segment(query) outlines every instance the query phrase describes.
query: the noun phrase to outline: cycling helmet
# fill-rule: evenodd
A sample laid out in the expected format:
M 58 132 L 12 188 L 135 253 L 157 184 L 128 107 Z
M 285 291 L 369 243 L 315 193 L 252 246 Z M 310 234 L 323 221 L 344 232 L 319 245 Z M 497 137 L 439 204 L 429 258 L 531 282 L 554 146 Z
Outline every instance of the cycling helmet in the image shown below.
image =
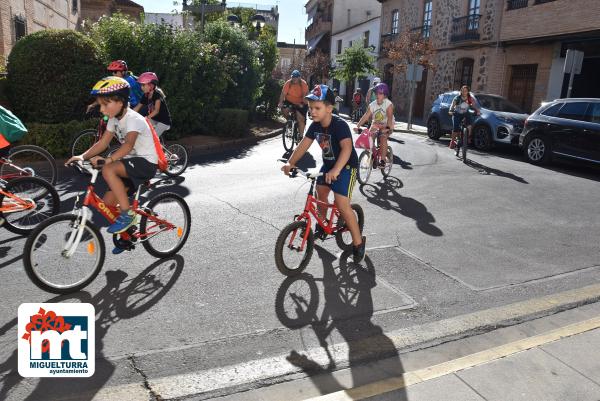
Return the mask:
M 111 62 L 107 68 L 108 71 L 128 71 L 127 63 L 123 60 L 116 60 Z
M 291 73 L 291 77 L 293 78 L 297 78 L 301 77 L 301 73 L 297 70 L 295 70 Z
M 95 96 L 116 96 L 122 99 L 126 103 L 129 101 L 130 87 L 129 83 L 125 79 L 118 77 L 111 76 L 102 79 L 95 84 L 90 93 Z
M 375 77 L 373 80 L 373 84 L 376 85 L 380 83 L 381 83 L 381 79 L 379 77 Z
M 387 84 L 385 83 L 379 83 L 374 87 L 375 93 L 383 93 L 386 97 L 389 96 L 389 88 Z
M 146 84 L 151 83 L 155 85 L 157 85 L 159 81 L 157 75 L 153 72 L 144 72 L 139 76 L 137 81 L 141 84 Z

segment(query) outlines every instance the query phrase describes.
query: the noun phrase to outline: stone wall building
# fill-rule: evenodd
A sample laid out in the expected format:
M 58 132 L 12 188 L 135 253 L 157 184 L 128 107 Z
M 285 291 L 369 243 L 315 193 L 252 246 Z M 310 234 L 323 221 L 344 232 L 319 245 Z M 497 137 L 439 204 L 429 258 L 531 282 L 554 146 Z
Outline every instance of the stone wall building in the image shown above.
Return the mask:
M 307 45 L 307 51 L 306 58 L 310 59 L 318 50 L 329 57 L 331 48 L 331 37 L 333 14 L 333 10 L 334 0 L 308 0 L 305 6 L 308 20 L 308 24 L 305 30 L 305 38 Z M 310 76 L 305 78 L 311 87 L 320 80 L 315 77 Z
M 131 0 L 81 0 L 81 9 L 79 23 L 80 27 L 84 20 L 89 20 L 93 22 L 98 21 L 101 17 L 105 15 L 109 16 L 117 12 L 119 12 L 129 16 L 136 21 L 141 21 L 141 15 L 144 11 L 144 7 Z

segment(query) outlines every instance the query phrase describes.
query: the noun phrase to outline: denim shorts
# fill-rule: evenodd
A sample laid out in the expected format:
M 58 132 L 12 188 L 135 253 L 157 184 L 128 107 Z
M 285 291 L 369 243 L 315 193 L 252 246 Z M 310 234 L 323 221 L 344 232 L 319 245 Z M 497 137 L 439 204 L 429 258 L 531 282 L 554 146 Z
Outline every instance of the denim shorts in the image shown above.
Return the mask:
M 452 117 L 453 123 L 453 132 L 458 132 L 461 130 L 460 126 L 463 118 L 466 118 L 466 125 L 469 126 L 472 124 L 472 118 L 471 113 L 468 112 L 463 114 L 459 113 L 454 113 Z

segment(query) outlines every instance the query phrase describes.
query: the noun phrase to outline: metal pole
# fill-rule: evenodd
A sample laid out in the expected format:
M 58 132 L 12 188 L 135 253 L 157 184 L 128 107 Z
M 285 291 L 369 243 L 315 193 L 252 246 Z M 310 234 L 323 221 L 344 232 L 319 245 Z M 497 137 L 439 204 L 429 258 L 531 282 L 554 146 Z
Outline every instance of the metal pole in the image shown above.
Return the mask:
M 567 96 L 565 97 L 569 98 L 571 97 L 572 87 L 573 87 L 574 75 L 574 71 L 575 57 L 571 57 L 571 65 L 569 71 L 570 69 L 570 75 L 568 89 Z
M 415 91 L 414 90 L 416 75 L 416 63 L 411 66 L 413 67 L 411 75 L 411 78 L 409 82 L 410 88 L 410 94 L 409 111 L 407 127 L 408 130 L 412 129 L 412 121 L 413 107 Z
M 205 2 L 204 0 L 201 4 L 201 32 L 204 32 L 205 20 Z

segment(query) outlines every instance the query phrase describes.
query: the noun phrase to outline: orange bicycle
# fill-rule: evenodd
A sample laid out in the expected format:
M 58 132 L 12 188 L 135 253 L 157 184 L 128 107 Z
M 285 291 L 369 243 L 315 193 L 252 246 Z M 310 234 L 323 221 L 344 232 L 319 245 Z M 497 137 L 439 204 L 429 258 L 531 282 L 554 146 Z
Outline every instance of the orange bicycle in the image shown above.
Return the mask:
M 28 235 L 38 224 L 59 213 L 60 205 L 60 198 L 53 186 L 43 179 L 35 177 L 22 177 L 7 181 L 0 179 L 0 226 L 4 227 L 11 232 L 22 235 Z

